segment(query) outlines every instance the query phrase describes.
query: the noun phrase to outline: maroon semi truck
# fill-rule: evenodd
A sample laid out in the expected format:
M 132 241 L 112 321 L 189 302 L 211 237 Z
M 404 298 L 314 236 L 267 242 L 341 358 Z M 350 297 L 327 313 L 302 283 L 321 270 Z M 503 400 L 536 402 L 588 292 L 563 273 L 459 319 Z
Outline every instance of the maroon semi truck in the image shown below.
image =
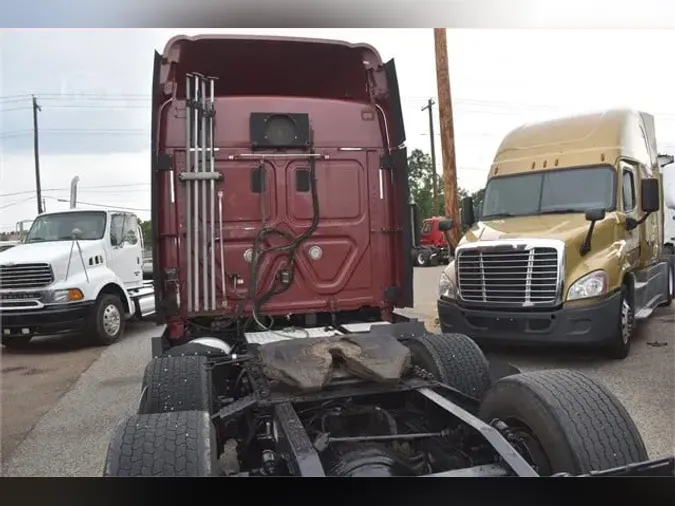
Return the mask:
M 173 38 L 155 59 L 152 118 L 152 205 L 155 240 L 154 269 L 158 323 L 166 325 L 162 335 L 152 340 L 153 358 L 146 367 L 138 413 L 121 421 L 110 442 L 104 472 L 105 476 L 532 476 L 565 473 L 672 473 L 673 459 L 650 461 L 633 421 L 609 391 L 571 370 L 520 374 L 511 370 L 498 377 L 474 342 L 464 335 L 431 335 L 420 322 L 399 317 L 395 309 L 413 305 L 411 234 L 404 124 L 394 61 L 385 62 L 370 45 L 321 40 L 211 35 Z

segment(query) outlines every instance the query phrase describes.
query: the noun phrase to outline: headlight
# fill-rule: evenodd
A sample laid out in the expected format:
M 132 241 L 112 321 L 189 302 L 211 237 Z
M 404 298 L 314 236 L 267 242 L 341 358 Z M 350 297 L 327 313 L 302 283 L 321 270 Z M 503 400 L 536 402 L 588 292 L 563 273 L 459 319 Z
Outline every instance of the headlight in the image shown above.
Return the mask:
M 57 303 L 72 302 L 79 301 L 84 299 L 83 293 L 78 289 L 67 289 L 63 290 L 56 290 L 48 294 L 49 302 Z
M 444 297 L 452 299 L 455 299 L 456 295 L 456 291 L 454 283 L 446 273 L 447 272 L 443 271 L 440 276 L 438 288 L 439 297 Z
M 571 301 L 596 297 L 604 295 L 607 293 L 608 280 L 607 272 L 600 270 L 589 273 L 576 281 L 570 286 L 566 300 Z

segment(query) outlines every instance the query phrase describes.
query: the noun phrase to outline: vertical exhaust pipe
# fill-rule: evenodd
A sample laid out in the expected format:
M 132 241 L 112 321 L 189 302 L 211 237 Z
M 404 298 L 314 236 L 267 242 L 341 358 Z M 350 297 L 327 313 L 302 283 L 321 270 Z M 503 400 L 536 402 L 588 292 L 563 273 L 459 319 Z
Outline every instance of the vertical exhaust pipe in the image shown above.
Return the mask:
M 193 202 L 193 272 L 194 290 L 193 294 L 194 300 L 194 311 L 199 311 L 199 237 L 199 199 L 198 186 L 196 181 L 192 182 Z M 199 111 L 197 106 L 199 97 L 199 87 L 198 78 L 195 73 L 193 82 L 194 90 L 193 96 L 194 106 L 193 116 L 194 124 L 192 148 L 194 152 L 194 171 L 198 173 L 199 167 L 198 140 L 199 136 Z
M 186 286 L 187 296 L 187 312 L 193 312 L 193 298 L 192 287 L 193 283 L 192 254 L 192 220 L 191 197 L 191 191 L 190 182 L 186 182 L 186 260 L 187 282 Z M 191 124 L 192 120 L 191 91 L 191 75 L 186 73 L 186 104 L 185 109 L 186 113 L 186 171 L 191 172 L 193 168 L 192 163 L 191 149 L 192 145 L 192 131 Z
M 210 187 L 209 199 L 210 201 L 210 263 L 211 285 L 210 289 L 211 293 L 211 309 L 216 310 L 216 280 L 215 257 L 215 182 L 212 178 L 209 183 Z M 215 124 L 215 78 L 209 78 L 209 115 L 208 119 L 209 151 L 209 170 L 211 173 L 215 172 L 214 132 Z
M 207 222 L 207 181 L 200 181 L 200 187 L 201 193 L 200 197 L 201 205 L 201 212 L 202 238 L 201 242 L 202 262 L 203 304 L 205 310 L 209 309 L 209 301 L 208 266 L 207 255 L 208 245 Z M 206 84 L 204 76 L 200 76 L 200 95 L 201 123 L 200 127 L 201 135 L 200 166 L 201 172 L 207 172 L 206 148 L 207 132 L 206 133 L 207 125 L 206 112 L 207 108 L 206 93 Z
M 79 176 L 74 176 L 71 181 L 70 194 L 70 206 L 71 210 L 76 208 L 77 198 L 77 188 L 79 181 Z

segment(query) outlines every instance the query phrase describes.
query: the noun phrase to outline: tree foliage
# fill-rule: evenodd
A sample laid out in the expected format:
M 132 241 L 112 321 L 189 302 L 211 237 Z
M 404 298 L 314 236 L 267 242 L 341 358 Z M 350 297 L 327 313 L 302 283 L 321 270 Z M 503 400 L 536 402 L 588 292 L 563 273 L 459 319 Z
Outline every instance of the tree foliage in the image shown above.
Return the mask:
M 411 152 L 408 158 L 409 180 L 411 199 L 417 206 L 422 220 L 434 216 L 445 216 L 444 204 L 443 183 L 441 175 L 435 174 L 437 182 L 438 200 L 438 208 L 434 210 L 433 201 L 433 176 L 431 157 L 417 148 Z M 474 213 L 478 216 L 478 211 L 481 209 L 484 195 L 484 188 L 472 193 L 462 188 L 458 188 L 458 196 L 460 201 L 466 197 L 472 197 L 474 202 Z M 461 217 L 451 217 L 457 220 Z
M 143 238 L 144 244 L 148 247 L 152 245 L 153 238 L 152 237 L 152 221 L 144 221 L 139 218 L 139 225 L 143 234 Z

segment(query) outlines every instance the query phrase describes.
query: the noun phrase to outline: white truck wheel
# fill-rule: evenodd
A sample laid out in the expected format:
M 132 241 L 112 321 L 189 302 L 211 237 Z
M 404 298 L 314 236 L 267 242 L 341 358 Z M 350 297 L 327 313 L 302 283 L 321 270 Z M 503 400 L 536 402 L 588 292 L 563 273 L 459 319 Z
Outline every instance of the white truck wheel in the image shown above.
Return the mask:
M 118 296 L 111 294 L 104 294 L 98 300 L 95 306 L 92 314 L 91 329 L 91 337 L 96 344 L 107 346 L 117 342 L 123 333 L 125 325 L 125 312 L 121 301 Z

